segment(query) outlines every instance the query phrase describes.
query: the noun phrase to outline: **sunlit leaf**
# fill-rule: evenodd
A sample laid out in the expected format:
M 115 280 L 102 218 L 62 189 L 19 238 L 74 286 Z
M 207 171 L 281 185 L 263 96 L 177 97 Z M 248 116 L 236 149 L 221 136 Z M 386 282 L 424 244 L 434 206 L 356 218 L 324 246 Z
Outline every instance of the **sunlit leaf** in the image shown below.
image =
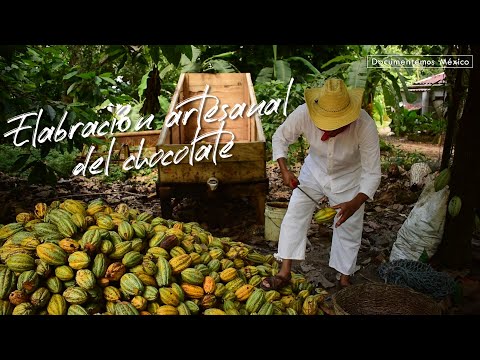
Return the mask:
M 221 59 L 214 59 L 209 62 L 215 72 L 220 73 L 231 73 L 236 72 L 236 70 L 233 66 L 233 65 L 226 61 Z
M 72 83 L 74 84 L 71 84 L 67 90 L 66 94 L 68 95 L 80 84 L 76 83 Z
M 150 69 L 148 69 L 148 70 L 143 76 L 138 87 L 138 94 L 140 98 L 144 95 L 143 94 L 147 87 L 147 82 L 149 77 L 150 71 Z
M 114 80 L 109 77 L 100 76 L 101 79 L 113 85 L 117 85 L 117 84 Z
M 78 74 L 78 70 L 74 70 L 76 71 L 73 71 L 67 74 L 63 77 L 63 80 L 67 80 Z
M 274 65 L 275 67 L 276 79 L 283 82 L 283 83 L 287 83 L 290 81 L 291 77 L 291 70 L 290 66 L 287 61 L 283 60 L 277 60 Z
M 96 73 L 94 72 L 88 72 L 84 73 L 78 74 L 76 76 L 81 78 L 84 79 L 91 79 L 95 77 L 96 75 Z

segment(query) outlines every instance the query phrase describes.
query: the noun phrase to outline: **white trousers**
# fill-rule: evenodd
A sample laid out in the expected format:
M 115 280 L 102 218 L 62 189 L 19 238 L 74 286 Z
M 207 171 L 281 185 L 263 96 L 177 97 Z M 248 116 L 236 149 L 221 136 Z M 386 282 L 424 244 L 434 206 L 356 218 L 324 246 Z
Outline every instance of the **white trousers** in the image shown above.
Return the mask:
M 307 241 L 307 234 L 316 206 L 314 202 L 298 189 L 294 189 L 285 215 L 280 228 L 277 257 L 283 259 L 304 260 Z M 364 203 L 350 218 L 337 228 L 333 225 L 333 233 L 330 254 L 329 266 L 346 275 L 354 274 L 357 257 L 361 242 L 363 227 Z M 302 169 L 299 179 L 301 188 L 314 199 L 318 201 L 326 195 L 331 206 L 351 200 L 357 195 L 359 190 L 358 186 L 333 195 L 327 186 L 323 187 L 314 179 L 310 175 L 308 169 Z M 336 216 L 333 223 L 336 224 Z

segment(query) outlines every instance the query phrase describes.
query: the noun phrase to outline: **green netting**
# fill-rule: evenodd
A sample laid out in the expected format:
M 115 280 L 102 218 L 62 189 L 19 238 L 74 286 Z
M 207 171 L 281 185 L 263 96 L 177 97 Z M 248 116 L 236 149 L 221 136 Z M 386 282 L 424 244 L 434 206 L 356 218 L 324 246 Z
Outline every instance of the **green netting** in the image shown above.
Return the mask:
M 429 265 L 418 261 L 403 259 L 388 262 L 381 265 L 378 270 L 379 276 L 387 283 L 409 287 L 416 291 L 424 293 L 431 296 L 436 299 L 440 299 L 455 292 L 456 287 L 456 283 L 451 276 L 443 272 L 436 271 Z

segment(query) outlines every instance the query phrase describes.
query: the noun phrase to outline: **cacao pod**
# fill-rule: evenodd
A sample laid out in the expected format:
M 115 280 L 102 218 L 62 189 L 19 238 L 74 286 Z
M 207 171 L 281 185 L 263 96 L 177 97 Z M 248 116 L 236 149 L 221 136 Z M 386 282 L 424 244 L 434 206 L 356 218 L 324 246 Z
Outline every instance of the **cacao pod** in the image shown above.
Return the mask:
M 330 207 L 326 207 L 317 211 L 314 216 L 314 220 L 318 223 L 324 223 L 328 222 L 333 219 L 336 215 L 337 214 L 336 210 Z

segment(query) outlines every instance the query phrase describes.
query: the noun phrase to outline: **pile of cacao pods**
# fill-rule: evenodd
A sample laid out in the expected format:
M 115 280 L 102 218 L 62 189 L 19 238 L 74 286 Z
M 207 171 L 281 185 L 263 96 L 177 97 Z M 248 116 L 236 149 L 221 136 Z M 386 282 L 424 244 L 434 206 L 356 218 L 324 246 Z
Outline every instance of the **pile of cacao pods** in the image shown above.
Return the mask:
M 261 254 L 245 243 L 234 241 L 228 237 L 216 237 L 195 222 L 186 223 L 155 217 L 147 212 L 140 212 L 123 203 L 113 208 L 100 198 L 87 202 L 71 199 L 55 201 L 50 204 L 37 203 L 32 211 L 17 214 L 15 223 L 5 224 L 0 229 L 0 315 L 254 315 L 323 315 L 321 306 L 327 294 L 325 290 L 315 287 L 300 274 L 293 273 L 291 283 L 278 291 L 261 289 L 259 285 L 263 278 L 278 273 L 279 264 L 271 254 Z

